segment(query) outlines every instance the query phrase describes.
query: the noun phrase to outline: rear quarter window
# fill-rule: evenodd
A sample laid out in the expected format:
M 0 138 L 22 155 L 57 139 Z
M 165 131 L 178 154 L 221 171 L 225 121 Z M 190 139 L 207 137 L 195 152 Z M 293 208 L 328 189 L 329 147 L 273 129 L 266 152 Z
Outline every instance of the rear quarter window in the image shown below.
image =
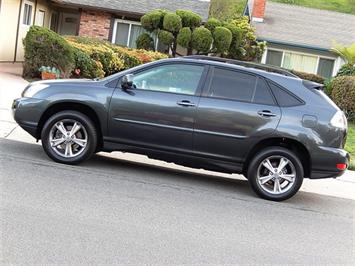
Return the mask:
M 303 101 L 296 97 L 296 96 L 289 92 L 285 89 L 271 82 L 268 82 L 271 89 L 276 99 L 278 104 L 283 107 L 288 107 L 302 105 L 303 103 Z

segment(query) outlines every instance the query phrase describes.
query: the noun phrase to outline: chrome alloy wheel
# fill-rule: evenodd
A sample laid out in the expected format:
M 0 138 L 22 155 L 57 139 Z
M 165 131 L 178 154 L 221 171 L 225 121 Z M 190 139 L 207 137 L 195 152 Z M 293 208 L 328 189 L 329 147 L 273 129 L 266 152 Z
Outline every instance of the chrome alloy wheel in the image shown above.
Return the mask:
M 271 194 L 276 195 L 284 193 L 288 191 L 292 188 L 295 183 L 296 176 L 296 172 L 294 164 L 288 159 L 282 156 L 277 155 L 268 157 L 261 162 L 257 170 L 257 181 L 260 187 L 265 191 Z
M 79 155 L 84 151 L 87 146 L 88 142 L 88 135 L 86 130 L 84 126 L 79 122 L 72 119 L 62 119 L 64 120 L 57 121 L 52 127 L 50 131 L 49 138 L 50 146 L 54 152 L 63 157 L 67 158 L 71 158 L 75 157 Z

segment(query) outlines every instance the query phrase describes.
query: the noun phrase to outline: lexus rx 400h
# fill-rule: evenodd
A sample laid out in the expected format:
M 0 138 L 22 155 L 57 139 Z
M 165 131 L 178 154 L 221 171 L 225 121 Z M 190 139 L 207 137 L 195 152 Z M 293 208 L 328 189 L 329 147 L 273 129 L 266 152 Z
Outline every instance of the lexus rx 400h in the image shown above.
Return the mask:
M 296 77 L 286 71 L 255 65 L 195 56 L 182 58 L 161 60 L 136 67 L 99 80 L 62 80 L 33 82 L 26 87 L 20 99 L 14 100 L 12 108 L 15 119 L 19 125 L 37 139 L 41 139 L 44 150 L 54 161 L 67 164 L 77 164 L 87 159 L 96 152 L 122 151 L 146 155 L 150 157 L 191 167 L 230 173 L 241 173 L 247 178 L 253 190 L 262 198 L 278 201 L 284 200 L 294 195 L 302 185 L 303 178 L 333 178 L 343 174 L 349 164 L 349 154 L 343 149 L 347 132 L 347 121 L 342 111 L 324 94 L 320 85 Z

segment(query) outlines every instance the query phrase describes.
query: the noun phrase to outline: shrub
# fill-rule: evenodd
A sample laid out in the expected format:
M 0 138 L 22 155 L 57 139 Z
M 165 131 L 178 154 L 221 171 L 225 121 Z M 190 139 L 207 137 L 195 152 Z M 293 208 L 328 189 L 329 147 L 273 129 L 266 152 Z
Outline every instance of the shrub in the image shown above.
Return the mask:
M 331 83 L 332 89 L 332 93 L 331 95 L 333 100 L 346 114 L 349 120 L 354 120 L 355 118 L 355 76 L 341 76 L 333 79 Z
M 154 10 L 142 16 L 140 21 L 143 27 L 143 28 L 151 32 L 155 30 L 163 27 L 163 22 L 164 16 L 166 12 L 158 9 L 159 10 Z
M 86 53 L 79 49 L 74 49 L 75 67 L 75 68 L 80 70 L 79 77 L 88 78 L 100 78 L 104 77 L 105 73 L 103 70 L 103 68 L 102 64 L 98 61 L 96 61 L 93 59 Z
M 182 21 L 180 17 L 174 13 L 170 13 L 172 12 L 165 14 L 163 22 L 163 28 L 167 31 L 168 31 L 172 33 L 178 33 L 182 27 Z
M 216 51 L 214 52 L 223 54 L 226 52 L 227 52 L 231 44 L 232 40 L 232 33 L 228 28 L 222 27 L 216 27 L 213 33 L 214 41 L 214 47 Z
M 190 28 L 189 27 L 185 27 L 181 29 L 177 37 L 177 43 L 183 47 L 187 48 L 188 47 L 190 46 L 191 39 L 192 33 Z
M 74 68 L 74 53 L 72 48 L 64 38 L 49 29 L 37 26 L 31 26 L 23 42 L 25 50 L 23 75 L 27 77 L 37 77 L 39 73 L 38 69 L 44 65 L 58 68 L 61 72 L 61 76 L 68 77 Z
M 337 74 L 337 76 L 355 76 L 355 65 L 352 65 L 348 63 L 349 64 L 344 64 L 340 69 Z
M 194 30 L 192 34 L 191 45 L 192 43 L 192 48 L 199 52 L 206 53 L 209 51 L 213 40 L 212 35 L 210 31 L 204 27 L 199 27 Z
M 191 11 L 187 10 L 177 10 L 176 13 L 181 19 L 182 21 L 182 27 L 184 27 L 195 28 L 200 26 L 202 22 L 202 18 L 197 14 Z
M 154 41 L 152 37 L 147 33 L 144 33 L 139 36 L 138 37 L 136 41 L 136 45 L 138 49 L 152 50 L 154 47 Z
M 325 84 L 325 78 L 319 75 L 314 74 L 310 73 L 303 72 L 294 70 L 291 70 L 292 73 L 296 75 L 302 79 L 303 79 L 315 82 L 322 84 Z
M 166 45 L 170 45 L 173 42 L 174 38 L 173 34 L 171 32 L 163 30 L 161 30 L 158 35 L 159 39 L 162 43 Z
M 219 20 L 214 18 L 210 18 L 210 20 L 209 18 L 205 25 L 205 27 L 213 33 L 216 27 L 218 27 L 222 26 L 222 24 Z

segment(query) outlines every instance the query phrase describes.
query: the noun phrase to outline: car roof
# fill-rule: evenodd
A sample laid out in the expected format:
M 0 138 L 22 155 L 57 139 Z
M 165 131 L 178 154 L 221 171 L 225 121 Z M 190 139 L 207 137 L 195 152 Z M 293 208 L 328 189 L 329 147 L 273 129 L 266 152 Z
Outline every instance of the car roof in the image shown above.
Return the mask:
M 251 62 L 242 61 L 224 58 L 210 56 L 196 55 L 191 56 L 187 56 L 175 58 L 167 59 L 170 60 L 184 62 L 199 62 L 205 64 L 217 66 L 222 66 L 246 71 L 263 75 L 264 76 L 270 77 L 274 75 L 279 77 L 282 76 L 288 78 L 295 78 L 300 79 L 299 77 L 292 73 L 282 68 Z

